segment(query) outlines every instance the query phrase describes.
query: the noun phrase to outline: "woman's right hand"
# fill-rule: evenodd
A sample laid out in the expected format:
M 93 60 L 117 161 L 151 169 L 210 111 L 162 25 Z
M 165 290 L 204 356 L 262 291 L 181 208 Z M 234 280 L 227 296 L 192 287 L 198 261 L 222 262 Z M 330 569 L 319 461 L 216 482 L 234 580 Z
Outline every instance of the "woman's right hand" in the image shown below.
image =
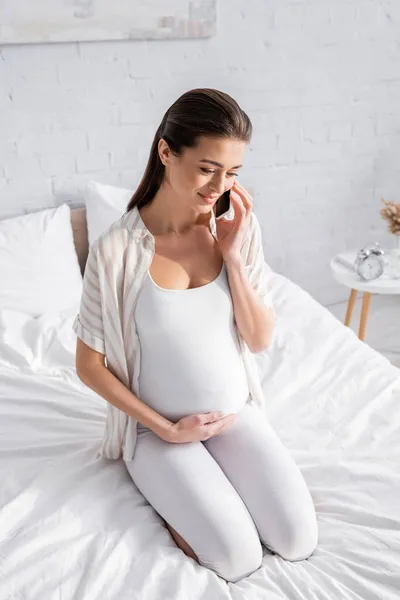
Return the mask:
M 237 416 L 235 412 L 224 416 L 219 411 L 203 414 L 195 414 L 184 417 L 177 422 L 168 427 L 161 437 L 166 441 L 172 443 L 182 443 L 203 441 L 207 440 L 211 437 L 217 435 L 234 423 Z

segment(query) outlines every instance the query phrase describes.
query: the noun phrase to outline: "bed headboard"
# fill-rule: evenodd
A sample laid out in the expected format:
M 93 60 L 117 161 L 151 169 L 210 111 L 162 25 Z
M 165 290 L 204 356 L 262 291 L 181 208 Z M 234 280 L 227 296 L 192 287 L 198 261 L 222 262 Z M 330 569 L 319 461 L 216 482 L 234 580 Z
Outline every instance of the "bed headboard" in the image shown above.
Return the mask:
M 86 207 L 80 208 L 71 208 L 71 222 L 75 246 L 82 274 L 83 275 L 89 250 L 88 241 L 88 236 L 86 216 Z

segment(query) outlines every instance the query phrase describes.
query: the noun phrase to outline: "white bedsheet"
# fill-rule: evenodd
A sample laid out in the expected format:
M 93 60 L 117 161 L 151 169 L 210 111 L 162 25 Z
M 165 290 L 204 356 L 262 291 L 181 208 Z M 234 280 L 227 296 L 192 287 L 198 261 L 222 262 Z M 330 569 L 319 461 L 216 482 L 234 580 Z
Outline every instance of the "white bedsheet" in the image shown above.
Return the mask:
M 306 293 L 281 275 L 271 273 L 270 278 L 277 316 L 273 347 L 258 357 L 266 399 L 265 409 L 273 426 L 294 456 L 306 478 L 316 506 L 319 526 L 319 544 L 309 560 L 291 564 L 265 550 L 262 568 L 237 584 L 229 584 L 184 555 L 175 545 L 159 517 L 140 494 L 121 462 L 95 458 L 102 434 L 106 402 L 82 384 L 74 372 L 75 336 L 70 327 L 76 310 L 36 319 L 10 311 L 0 312 L 0 507 L 0 600 L 283 600 L 357 600 L 398 600 L 400 592 L 400 371 L 346 328 Z

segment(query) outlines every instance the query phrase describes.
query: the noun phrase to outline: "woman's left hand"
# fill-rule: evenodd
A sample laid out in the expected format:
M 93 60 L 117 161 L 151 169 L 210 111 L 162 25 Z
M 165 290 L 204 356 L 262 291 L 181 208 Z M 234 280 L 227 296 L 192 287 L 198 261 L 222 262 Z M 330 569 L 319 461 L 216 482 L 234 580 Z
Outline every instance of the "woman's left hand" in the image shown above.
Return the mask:
M 222 255 L 225 262 L 231 259 L 236 259 L 240 258 L 240 253 L 242 245 L 249 222 L 253 204 L 253 200 L 250 194 L 235 180 L 230 191 L 230 198 L 234 209 L 235 215 L 234 219 L 230 221 L 223 218 L 216 221 L 217 236 Z

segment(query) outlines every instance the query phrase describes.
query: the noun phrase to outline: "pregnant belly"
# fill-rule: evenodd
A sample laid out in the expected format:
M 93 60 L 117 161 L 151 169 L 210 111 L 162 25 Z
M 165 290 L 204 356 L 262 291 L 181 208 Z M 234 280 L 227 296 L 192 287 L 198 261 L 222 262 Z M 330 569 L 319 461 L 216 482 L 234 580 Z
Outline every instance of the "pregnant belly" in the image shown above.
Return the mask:
M 177 422 L 182 418 L 189 415 L 211 413 L 209 412 L 220 411 L 224 414 L 237 413 L 245 405 L 248 397 L 248 391 L 241 395 L 235 394 L 221 395 L 210 397 L 194 397 L 188 394 L 179 398 L 175 395 L 173 396 L 164 394 L 158 397 L 154 395 L 149 399 L 145 400 L 146 404 L 165 418 L 173 422 Z
M 143 369 L 139 379 L 140 392 L 139 393 L 141 400 L 160 414 L 174 423 L 185 416 L 220 411 L 225 414 L 238 412 L 245 404 L 249 394 L 246 374 L 241 359 L 238 359 L 229 371 L 223 374 L 217 370 L 210 373 L 198 369 L 194 377 L 192 372 L 185 372 L 185 368 L 180 370 L 168 369 L 160 370 L 156 377 Z

